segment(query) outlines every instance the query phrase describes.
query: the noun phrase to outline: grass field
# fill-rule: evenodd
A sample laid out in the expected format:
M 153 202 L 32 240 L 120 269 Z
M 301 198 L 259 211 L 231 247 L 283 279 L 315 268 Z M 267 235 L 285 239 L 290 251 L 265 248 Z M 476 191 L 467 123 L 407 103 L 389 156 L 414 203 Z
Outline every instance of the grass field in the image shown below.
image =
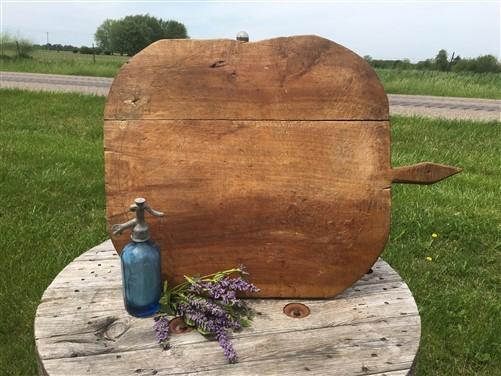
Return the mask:
M 444 96 L 501 99 L 501 74 L 489 73 L 445 72 L 408 70 L 376 69 L 385 89 L 389 93 Z M 71 52 L 60 52 L 39 50 L 34 53 L 33 59 L 20 59 L 0 60 L 0 70 L 9 71 L 80 75 L 114 77 L 121 66 L 128 58 L 124 56 L 110 56 L 100 55 L 96 56 L 96 63 L 93 63 L 92 55 L 75 54 Z
M 393 189 L 393 219 L 390 240 L 383 255 L 410 286 L 419 307 L 422 319 L 422 335 L 417 367 L 417 376 L 474 375 L 487 376 L 498 375 L 501 358 L 500 282 L 501 214 L 500 186 L 501 124 L 394 117 L 392 121 L 393 165 L 402 165 L 427 160 L 464 167 L 464 172 L 434 186 L 395 185 Z M 0 195 L 2 202 L 0 249 L 0 344 L 0 368 L 5 375 L 30 375 L 36 373 L 33 331 L 33 322 L 36 308 L 44 290 L 63 267 L 79 254 L 105 239 L 102 128 L 104 98 L 71 94 L 54 94 L 1 90 L 0 145 Z
M 413 70 L 375 69 L 378 75 L 388 93 L 461 97 L 501 99 L 501 73 L 480 73 L 458 72 L 449 72 Z
M 0 60 L 0 70 L 7 71 L 24 72 L 45 73 L 92 76 L 110 77 L 114 77 L 119 69 L 128 58 L 125 56 L 118 56 L 96 55 L 96 63 L 93 62 L 93 56 L 79 53 L 75 54 L 70 51 L 63 51 L 59 52 L 55 51 L 40 50 L 36 50 L 31 59 L 4 59 Z

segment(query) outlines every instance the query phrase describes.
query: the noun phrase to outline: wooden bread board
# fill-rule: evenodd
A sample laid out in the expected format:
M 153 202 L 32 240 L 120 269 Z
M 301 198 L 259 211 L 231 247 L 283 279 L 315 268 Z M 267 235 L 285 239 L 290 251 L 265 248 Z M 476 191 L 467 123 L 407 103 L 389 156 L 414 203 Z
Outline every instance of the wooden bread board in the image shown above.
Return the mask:
M 227 40 L 163 40 L 155 43 L 131 59 L 114 80 L 105 108 L 105 149 L 107 216 L 109 226 L 131 218 L 128 208 L 135 197 L 145 197 L 153 208 L 167 213 L 165 219 L 149 218 L 153 240 L 162 248 L 162 276 L 172 284 L 182 282 L 184 275 L 204 275 L 243 264 L 251 274 L 252 281 L 261 288 L 260 297 L 332 297 L 361 278 L 378 258 L 388 238 L 392 181 L 430 183 L 456 172 L 447 166 L 428 164 L 391 170 L 390 161 L 390 133 L 387 97 L 375 73 L 363 59 L 336 43 L 314 36 L 298 36 L 251 43 Z M 130 239 L 127 234 L 112 239 L 119 252 Z

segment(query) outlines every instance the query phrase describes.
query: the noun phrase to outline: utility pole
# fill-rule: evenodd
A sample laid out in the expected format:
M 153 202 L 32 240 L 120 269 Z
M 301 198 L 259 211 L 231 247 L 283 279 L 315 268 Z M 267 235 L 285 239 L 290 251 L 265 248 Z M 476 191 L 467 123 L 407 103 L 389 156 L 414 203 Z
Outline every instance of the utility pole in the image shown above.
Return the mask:
M 93 60 L 94 65 L 96 62 L 95 52 L 94 43 L 92 43 L 92 46 Z
M 48 48 L 49 42 L 49 32 L 46 32 L 47 46 Z

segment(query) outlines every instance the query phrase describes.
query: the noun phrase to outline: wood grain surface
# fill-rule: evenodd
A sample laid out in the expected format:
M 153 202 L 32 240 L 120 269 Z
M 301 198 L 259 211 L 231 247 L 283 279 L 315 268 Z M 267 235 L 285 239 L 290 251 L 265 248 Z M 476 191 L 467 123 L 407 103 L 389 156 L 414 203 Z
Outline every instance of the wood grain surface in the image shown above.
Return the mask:
M 461 172 L 461 168 L 428 162 L 424 162 L 413 165 L 399 167 L 392 169 L 392 182 L 395 183 L 418 184 L 426 185 L 435 183 Z
M 168 214 L 165 219 L 147 218 L 152 227 L 152 238 L 161 246 L 164 277 L 174 284 L 183 282 L 183 275 L 203 275 L 234 267 L 240 264 L 245 265 L 262 291 L 259 296 L 274 297 L 284 296 L 319 297 L 333 296 L 360 278 L 376 260 L 386 242 L 390 222 L 389 122 L 271 121 L 130 120 L 126 121 L 107 121 L 105 128 L 105 150 L 107 205 L 109 225 L 127 221 L 133 214 L 128 211 L 129 204 L 138 196 L 146 197 L 151 206 Z M 114 245 L 120 250 L 129 240 L 129 234 L 114 238 Z
M 45 292 L 37 310 L 34 327 L 40 374 L 53 376 L 82 375 L 250 375 L 405 375 L 409 374 L 419 346 L 420 330 L 420 318 L 412 294 L 396 272 L 384 261 L 378 260 L 372 268 L 373 272 L 362 277 L 358 282 L 334 299 L 314 300 L 257 299 L 248 301 L 258 312 L 251 327 L 233 335 L 233 342 L 239 357 L 239 364 L 228 365 L 216 341 L 208 341 L 196 332 L 173 336 L 170 350 L 163 352 L 156 343 L 152 319 L 139 319 L 128 315 L 123 306 L 119 258 L 110 241 L 106 242 L 84 253 L 67 266 L 55 279 Z M 311 314 L 300 320 L 283 315 L 283 307 L 290 302 L 301 302 L 310 308 Z
M 375 72 L 363 59 L 346 48 L 326 39 L 315 36 L 296 36 L 249 43 L 232 40 L 161 40 L 152 44 L 129 60 L 120 71 L 113 82 L 107 101 L 105 119 L 180 119 L 303 120 L 389 120 L 388 100 Z

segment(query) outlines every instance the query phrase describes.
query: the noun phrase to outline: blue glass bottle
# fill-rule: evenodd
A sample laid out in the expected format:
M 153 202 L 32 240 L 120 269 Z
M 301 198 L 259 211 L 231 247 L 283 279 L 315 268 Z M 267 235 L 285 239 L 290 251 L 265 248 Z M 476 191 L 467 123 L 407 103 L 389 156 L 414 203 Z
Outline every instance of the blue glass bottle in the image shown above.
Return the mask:
M 144 210 L 157 217 L 165 216 L 164 214 L 154 210 L 149 207 L 144 198 L 137 198 L 129 210 L 136 212 L 136 218 L 122 224 L 112 226 L 113 235 L 120 234 L 126 229 L 132 227 L 131 242 L 126 245 L 121 254 L 121 263 L 124 304 L 127 311 L 132 315 L 138 317 L 145 317 L 153 315 L 158 311 L 162 288 L 161 275 L 161 266 L 160 249 L 149 239 L 149 228 L 144 219 Z

